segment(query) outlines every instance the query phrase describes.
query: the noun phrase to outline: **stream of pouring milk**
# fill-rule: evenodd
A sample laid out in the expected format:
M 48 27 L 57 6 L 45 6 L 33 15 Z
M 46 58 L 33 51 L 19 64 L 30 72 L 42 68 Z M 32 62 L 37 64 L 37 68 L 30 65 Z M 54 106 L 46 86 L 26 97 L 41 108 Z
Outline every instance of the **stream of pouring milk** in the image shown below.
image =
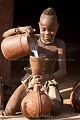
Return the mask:
M 38 46 L 35 42 L 31 42 L 30 45 L 30 49 L 34 54 L 35 57 L 39 57 L 38 52 Z
M 37 50 L 31 50 L 34 54 L 35 57 L 39 57 L 38 52 Z

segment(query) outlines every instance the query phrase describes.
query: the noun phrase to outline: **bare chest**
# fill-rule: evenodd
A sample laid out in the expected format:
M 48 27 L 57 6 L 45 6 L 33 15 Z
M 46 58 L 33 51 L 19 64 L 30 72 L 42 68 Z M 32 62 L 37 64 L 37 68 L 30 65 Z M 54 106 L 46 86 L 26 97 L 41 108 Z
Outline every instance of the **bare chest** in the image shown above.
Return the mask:
M 52 58 L 53 59 L 57 57 L 58 53 L 58 48 L 54 45 L 48 45 L 38 44 L 38 50 L 39 54 L 45 54 L 47 58 L 51 58 L 50 59 Z

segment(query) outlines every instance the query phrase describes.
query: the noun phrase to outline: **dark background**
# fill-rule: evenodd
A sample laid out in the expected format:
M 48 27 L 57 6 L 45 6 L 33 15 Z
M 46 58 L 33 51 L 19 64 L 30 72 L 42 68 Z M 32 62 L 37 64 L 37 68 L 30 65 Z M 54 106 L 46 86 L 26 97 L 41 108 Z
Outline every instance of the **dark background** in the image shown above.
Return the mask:
M 74 0 L 75 1 L 71 0 L 36 0 L 38 1 L 30 0 L 14 0 L 14 24 L 13 22 L 14 27 L 20 26 L 24 26 L 31 25 L 32 27 L 36 29 L 37 33 L 39 33 L 38 24 L 39 18 L 43 10 L 48 7 L 53 7 L 57 13 L 58 18 L 60 25 L 57 35 L 58 37 L 62 39 L 66 42 L 79 42 L 80 40 L 80 34 L 79 36 L 80 30 L 80 17 L 79 17 L 80 15 L 79 2 Z

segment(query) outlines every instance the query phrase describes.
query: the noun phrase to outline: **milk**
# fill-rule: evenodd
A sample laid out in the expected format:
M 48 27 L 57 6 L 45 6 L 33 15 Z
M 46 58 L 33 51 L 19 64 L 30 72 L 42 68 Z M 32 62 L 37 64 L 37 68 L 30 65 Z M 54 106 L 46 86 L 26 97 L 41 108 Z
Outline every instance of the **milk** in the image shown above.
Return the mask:
M 38 52 L 38 46 L 36 42 L 31 42 L 29 45 L 30 49 L 34 54 L 35 57 L 39 57 Z

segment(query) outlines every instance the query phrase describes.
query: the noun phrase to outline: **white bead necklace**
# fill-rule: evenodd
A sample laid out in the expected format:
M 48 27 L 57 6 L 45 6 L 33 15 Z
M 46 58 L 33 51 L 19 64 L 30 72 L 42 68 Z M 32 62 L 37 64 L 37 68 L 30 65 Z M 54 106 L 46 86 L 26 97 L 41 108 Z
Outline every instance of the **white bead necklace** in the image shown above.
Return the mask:
M 54 38 L 51 40 L 53 41 L 47 42 L 42 39 L 42 37 L 40 37 L 40 40 L 43 44 L 48 45 L 52 44 L 54 42 Z

